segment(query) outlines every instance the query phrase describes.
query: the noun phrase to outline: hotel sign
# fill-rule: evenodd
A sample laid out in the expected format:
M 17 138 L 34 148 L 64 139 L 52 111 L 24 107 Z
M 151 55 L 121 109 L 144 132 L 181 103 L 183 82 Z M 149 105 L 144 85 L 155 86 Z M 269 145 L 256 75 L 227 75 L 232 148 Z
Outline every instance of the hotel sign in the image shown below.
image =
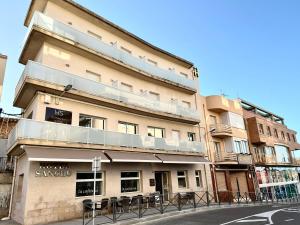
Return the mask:
M 39 168 L 37 170 L 36 168 L 35 175 L 37 177 L 67 177 L 71 176 L 71 172 L 69 166 L 66 164 L 48 163 L 41 163 Z

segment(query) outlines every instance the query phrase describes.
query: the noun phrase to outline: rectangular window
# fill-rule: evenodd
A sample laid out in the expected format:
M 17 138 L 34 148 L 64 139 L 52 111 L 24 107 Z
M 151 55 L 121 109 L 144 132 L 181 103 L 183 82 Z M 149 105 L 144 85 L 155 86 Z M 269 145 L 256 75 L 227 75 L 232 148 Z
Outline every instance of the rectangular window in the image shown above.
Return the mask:
M 148 136 L 159 138 L 163 138 L 164 136 L 164 129 L 162 128 L 152 127 L 148 127 L 147 132 L 148 130 Z
M 210 124 L 213 125 L 217 124 L 217 120 L 216 116 L 210 115 Z
M 282 140 L 285 140 L 285 135 L 283 131 L 281 131 L 281 136 Z
M 187 101 L 182 101 L 182 103 L 183 107 L 187 108 L 191 108 L 191 103 Z
M 274 128 L 274 134 L 276 138 L 280 137 L 278 136 L 278 132 L 276 128 Z
M 93 32 L 89 30 L 88 29 L 87 33 L 92 36 L 97 38 L 98 39 L 102 40 L 102 36 Z
M 179 188 L 187 188 L 187 171 L 177 171 L 178 187 Z
M 187 134 L 188 138 L 188 141 L 196 141 L 196 134 L 192 132 L 188 132 Z
M 137 127 L 138 129 L 138 125 L 130 123 L 124 122 L 119 122 L 118 125 L 118 132 L 130 134 L 137 134 L 138 132 Z
M 181 72 L 179 73 L 182 77 L 187 78 L 188 78 L 188 75 L 185 73 Z
M 202 174 L 200 170 L 196 170 L 195 173 L 196 182 L 196 186 L 200 188 L 203 188 L 203 185 Z
M 221 154 L 221 146 L 220 142 L 213 141 L 215 142 L 213 142 L 214 146 L 214 149 L 216 154 Z
M 291 141 L 290 135 L 291 134 L 287 133 L 287 137 L 288 141 Z
M 268 125 L 267 128 L 267 134 L 268 136 L 272 136 L 271 131 L 271 129 Z
M 81 114 L 79 116 L 79 126 L 85 127 L 96 128 L 102 130 L 106 129 L 105 128 L 105 120 L 107 119 L 92 116 Z
M 242 153 L 242 146 L 241 141 L 234 141 L 235 153 Z
M 136 192 L 141 191 L 140 186 L 140 172 L 138 171 L 123 171 L 125 172 L 121 172 L 121 193 L 130 192 Z
M 129 54 L 132 54 L 132 51 L 122 46 L 121 45 L 121 50 L 122 50 Z
M 86 78 L 97 82 L 101 82 L 101 75 L 97 73 L 90 70 L 86 70 L 86 74 L 85 76 Z
M 94 193 L 94 172 L 77 172 L 76 177 L 76 197 L 87 196 L 92 196 Z M 103 193 L 103 173 L 101 172 L 97 172 L 96 175 L 96 183 L 95 194 L 98 195 L 102 195 Z
M 46 106 L 46 111 L 45 120 L 47 121 L 66 124 L 71 124 L 72 122 L 72 112 L 58 109 L 47 107 Z
M 132 85 L 131 85 L 121 82 L 121 89 L 128 92 L 132 92 L 133 90 L 133 89 Z
M 296 142 L 296 138 L 294 134 L 292 134 L 293 141 Z
M 147 59 L 148 62 L 155 66 L 157 66 L 158 63 L 156 61 L 149 59 Z
M 160 99 L 160 94 L 150 91 L 149 92 L 149 98 L 153 100 L 159 101 Z
M 263 124 L 258 124 L 259 134 L 264 134 L 264 129 Z

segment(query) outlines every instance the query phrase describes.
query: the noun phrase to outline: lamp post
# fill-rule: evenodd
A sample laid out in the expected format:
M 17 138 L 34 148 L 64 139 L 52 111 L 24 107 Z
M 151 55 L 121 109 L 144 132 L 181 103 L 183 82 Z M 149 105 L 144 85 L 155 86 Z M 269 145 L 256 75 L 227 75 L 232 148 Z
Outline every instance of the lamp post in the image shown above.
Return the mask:
M 55 103 L 59 105 L 59 100 L 66 92 L 70 91 L 73 87 L 71 84 L 67 84 L 64 88 L 63 92 L 59 95 L 60 96 L 56 98 L 55 97 L 56 101 Z

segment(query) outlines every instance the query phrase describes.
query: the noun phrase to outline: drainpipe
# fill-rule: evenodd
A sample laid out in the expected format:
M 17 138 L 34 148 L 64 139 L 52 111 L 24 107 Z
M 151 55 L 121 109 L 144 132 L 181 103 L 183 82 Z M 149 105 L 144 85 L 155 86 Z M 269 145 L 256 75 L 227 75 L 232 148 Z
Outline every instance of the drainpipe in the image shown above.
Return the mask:
M 12 208 L 13 198 L 15 183 L 16 173 L 17 167 L 17 163 L 18 157 L 15 157 L 14 162 L 14 168 L 13 177 L 11 191 L 10 202 L 9 206 L 9 210 L 8 219 L 11 219 L 11 214 Z

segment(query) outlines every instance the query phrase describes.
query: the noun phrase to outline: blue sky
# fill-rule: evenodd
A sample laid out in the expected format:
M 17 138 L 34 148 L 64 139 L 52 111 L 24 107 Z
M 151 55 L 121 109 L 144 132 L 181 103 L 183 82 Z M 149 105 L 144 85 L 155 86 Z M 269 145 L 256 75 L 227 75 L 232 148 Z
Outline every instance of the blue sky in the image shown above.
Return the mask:
M 206 95 L 223 93 L 232 98 L 240 97 L 263 107 L 285 118 L 289 127 L 300 132 L 300 124 L 298 115 L 300 98 L 300 28 L 300 1 L 296 0 L 283 1 L 275 0 L 187 0 L 154 0 L 150 1 L 132 0 L 76 0 L 76 1 L 133 33 L 158 46 L 195 63 L 200 72 L 200 78 L 201 94 Z M 25 35 L 26 29 L 23 25 L 24 19 L 30 0 L 12 0 L 8 1 L 1 1 L 0 6 L 1 17 L 0 24 L 1 31 L 0 40 L 0 52 L 9 56 L 1 104 L 6 112 L 18 112 L 19 110 L 12 107 L 15 86 L 22 72 L 23 65 L 18 64 L 22 41 Z

